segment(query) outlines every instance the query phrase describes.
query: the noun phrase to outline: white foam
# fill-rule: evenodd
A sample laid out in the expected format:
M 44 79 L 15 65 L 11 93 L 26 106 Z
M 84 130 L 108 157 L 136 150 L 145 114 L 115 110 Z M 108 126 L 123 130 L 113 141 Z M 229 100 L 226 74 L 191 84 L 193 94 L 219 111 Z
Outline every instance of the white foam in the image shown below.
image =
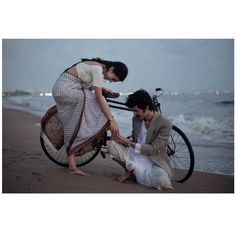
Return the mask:
M 234 142 L 233 133 L 232 134 L 233 128 L 233 119 L 229 118 L 225 118 L 224 120 L 218 121 L 212 117 L 207 117 L 201 116 L 203 117 L 189 118 L 187 117 L 182 114 L 179 115 L 174 117 L 174 116 L 169 117 L 172 121 L 174 125 L 178 126 L 180 128 L 187 134 L 191 136 L 196 135 L 200 136 L 205 139 L 210 140 L 217 142 L 227 142 L 232 143 Z

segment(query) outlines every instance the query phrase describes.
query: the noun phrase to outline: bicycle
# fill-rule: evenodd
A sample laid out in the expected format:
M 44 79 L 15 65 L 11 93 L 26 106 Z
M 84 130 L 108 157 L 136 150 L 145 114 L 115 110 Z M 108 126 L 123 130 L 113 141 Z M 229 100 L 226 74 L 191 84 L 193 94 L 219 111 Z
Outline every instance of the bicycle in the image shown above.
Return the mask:
M 168 141 L 167 150 L 168 157 L 170 158 L 171 165 L 173 169 L 174 175 L 174 180 L 177 182 L 182 183 L 188 180 L 191 176 L 193 172 L 195 162 L 194 157 L 194 153 L 190 142 L 187 137 L 181 129 L 174 125 L 172 127 L 171 135 Z M 44 133 L 43 130 L 44 127 L 41 127 L 40 138 L 40 142 L 43 150 L 46 155 L 50 160 L 59 165 L 64 167 L 68 167 L 66 147 L 63 145 L 58 151 L 52 144 Z M 106 159 L 105 149 L 106 151 L 106 142 L 111 138 L 108 136 L 108 132 L 105 132 L 102 139 L 98 146 L 82 155 L 76 158 L 76 165 L 79 167 L 87 164 L 93 160 L 101 152 L 102 157 Z M 128 111 L 132 111 L 132 109 L 125 107 L 125 104 L 119 101 L 113 100 L 121 95 L 118 93 L 109 94 L 104 92 L 104 96 L 108 103 L 110 108 L 124 110 Z M 162 95 L 163 89 L 158 88 L 154 91 L 162 93 L 151 96 L 152 97 L 155 111 L 161 112 L 161 105 L 158 100 L 158 97 Z M 52 112 L 47 119 L 46 125 L 49 122 L 56 122 L 53 119 L 57 120 L 57 110 L 52 108 Z

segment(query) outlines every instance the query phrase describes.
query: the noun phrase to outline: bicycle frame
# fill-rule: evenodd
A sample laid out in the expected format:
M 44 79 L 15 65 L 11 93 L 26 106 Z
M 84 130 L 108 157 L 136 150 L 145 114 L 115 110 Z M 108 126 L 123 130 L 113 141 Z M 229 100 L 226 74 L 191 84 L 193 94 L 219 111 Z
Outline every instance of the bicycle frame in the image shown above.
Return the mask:
M 175 172 L 175 180 L 182 183 L 189 179 L 193 172 L 194 166 L 194 153 L 191 144 L 185 134 L 177 127 L 173 125 L 171 135 L 168 141 L 167 152 L 169 158 L 172 166 Z M 41 129 L 40 136 L 40 142 L 43 150 L 46 155 L 50 160 L 59 165 L 64 167 L 68 167 L 67 154 L 65 144 L 59 150 L 54 147 L 46 137 Z M 78 158 L 76 164 L 79 167 L 87 164 L 93 160 L 97 156 L 99 152 L 105 157 L 105 153 L 101 149 L 106 146 L 106 141 L 110 139 L 105 132 L 101 145 L 88 152 Z M 105 96 L 105 98 L 110 108 L 128 111 L 132 111 L 132 109 L 126 107 L 125 103 L 118 101 L 114 101 L 115 98 L 119 97 L 119 94 L 113 94 L 111 97 Z M 154 110 L 161 113 L 160 104 L 157 98 L 161 95 L 152 95 Z M 51 120 L 57 119 L 57 109 L 53 112 L 46 112 L 47 118 L 47 122 L 45 123 L 45 127 Z M 161 89 L 156 89 L 157 92 L 162 91 Z M 51 126 L 49 124 L 49 131 Z
M 108 102 L 109 106 L 109 107 L 122 110 L 132 111 L 132 109 L 125 107 L 118 106 L 112 105 L 109 104 L 110 103 L 118 104 L 121 105 L 125 106 L 125 103 L 120 102 L 116 101 L 115 101 L 111 99 L 106 98 L 107 103 Z

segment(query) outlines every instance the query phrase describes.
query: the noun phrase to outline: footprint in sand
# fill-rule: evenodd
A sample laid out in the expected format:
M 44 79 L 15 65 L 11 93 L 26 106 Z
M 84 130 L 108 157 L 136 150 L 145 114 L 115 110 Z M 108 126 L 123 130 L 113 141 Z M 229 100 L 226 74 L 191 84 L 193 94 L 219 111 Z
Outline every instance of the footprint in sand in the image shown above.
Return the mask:
M 41 181 L 42 179 L 42 175 L 40 173 L 36 172 L 32 172 L 32 176 L 33 175 L 38 179 L 36 180 Z

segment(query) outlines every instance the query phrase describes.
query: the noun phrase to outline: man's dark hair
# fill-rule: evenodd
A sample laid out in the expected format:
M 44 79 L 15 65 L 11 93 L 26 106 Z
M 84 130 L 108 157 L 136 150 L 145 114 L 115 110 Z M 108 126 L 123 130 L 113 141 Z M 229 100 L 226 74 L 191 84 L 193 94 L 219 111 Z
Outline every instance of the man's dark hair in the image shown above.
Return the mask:
M 136 106 L 140 109 L 145 110 L 147 107 L 148 105 L 149 110 L 154 110 L 152 98 L 147 91 L 141 89 L 129 95 L 125 104 L 127 107 L 132 108 L 135 106 Z

